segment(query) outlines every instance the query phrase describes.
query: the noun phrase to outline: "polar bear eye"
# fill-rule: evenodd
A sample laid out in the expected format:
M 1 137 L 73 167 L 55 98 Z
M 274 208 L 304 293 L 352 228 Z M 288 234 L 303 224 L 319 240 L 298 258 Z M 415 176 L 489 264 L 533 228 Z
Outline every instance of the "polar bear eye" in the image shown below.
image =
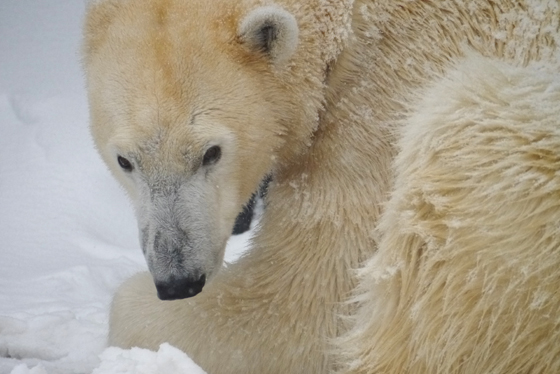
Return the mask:
M 218 146 L 211 146 L 206 152 L 203 158 L 203 165 L 205 166 L 209 165 L 214 164 L 220 160 L 221 156 L 221 148 Z
M 133 166 L 130 161 L 125 158 L 121 156 L 118 156 L 117 160 L 120 167 L 124 170 L 128 172 L 130 172 L 133 170 Z

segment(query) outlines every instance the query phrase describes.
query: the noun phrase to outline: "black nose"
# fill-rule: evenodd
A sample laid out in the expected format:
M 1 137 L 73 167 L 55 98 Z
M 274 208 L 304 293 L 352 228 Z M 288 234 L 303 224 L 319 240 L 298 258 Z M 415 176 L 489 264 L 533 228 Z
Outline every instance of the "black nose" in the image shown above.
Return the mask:
M 156 282 L 156 288 L 159 299 L 164 300 L 173 300 L 189 298 L 194 296 L 201 292 L 205 284 L 206 276 L 202 275 L 197 281 L 192 278 L 176 278 L 169 281 L 161 282 Z

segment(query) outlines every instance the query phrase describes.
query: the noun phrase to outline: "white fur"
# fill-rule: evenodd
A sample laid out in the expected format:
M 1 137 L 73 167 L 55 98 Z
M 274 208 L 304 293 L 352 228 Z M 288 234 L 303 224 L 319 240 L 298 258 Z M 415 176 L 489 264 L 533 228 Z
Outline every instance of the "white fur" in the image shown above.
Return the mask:
M 557 80 L 560 8 L 558 1 L 536 0 L 417 1 L 403 0 L 282 0 L 279 4 L 297 20 L 299 47 L 295 48 L 294 23 L 278 8 L 256 8 L 265 1 L 198 0 L 106 0 L 90 10 L 86 32 L 86 61 L 94 138 L 106 162 L 114 168 L 115 160 L 105 149 L 119 133 L 124 146 L 132 149 L 163 129 L 166 141 L 157 166 L 189 177 L 185 153 L 197 159 L 216 138 L 216 123 L 235 135 L 237 148 L 227 164 L 211 178 L 222 186 L 235 186 L 228 195 L 234 206 L 220 206 L 204 224 L 221 222 L 216 217 L 226 215 L 232 227 L 236 211 L 270 170 L 275 171 L 263 219 L 246 256 L 221 271 L 196 298 L 174 302 L 158 301 L 150 274 L 142 273 L 130 279 L 116 292 L 111 313 L 110 343 L 124 347 L 139 346 L 155 349 L 166 341 L 180 348 L 211 374 L 434 373 L 549 374 L 560 373 L 558 294 L 560 261 L 558 156 L 559 152 Z M 282 36 L 262 54 L 262 26 L 271 21 Z M 358 304 L 347 303 L 359 281 Z M 197 113 L 197 126 L 187 126 Z M 359 278 L 355 270 L 367 262 Z M 220 196 L 212 183 L 204 185 Z M 290 61 L 280 70 L 278 61 Z
M 522 68 L 469 53 L 467 58 L 443 78 L 419 93 L 420 100 L 410 109 L 410 116 L 403 125 L 396 166 L 397 173 L 394 190 L 379 227 L 381 239 L 378 252 L 361 271 L 360 308 L 355 318 L 355 329 L 339 344 L 354 361 L 348 362 L 347 373 L 439 374 L 462 373 L 556 373 L 560 368 L 560 318 L 560 297 L 556 296 L 560 277 L 560 173 L 560 79 L 556 65 L 536 64 Z

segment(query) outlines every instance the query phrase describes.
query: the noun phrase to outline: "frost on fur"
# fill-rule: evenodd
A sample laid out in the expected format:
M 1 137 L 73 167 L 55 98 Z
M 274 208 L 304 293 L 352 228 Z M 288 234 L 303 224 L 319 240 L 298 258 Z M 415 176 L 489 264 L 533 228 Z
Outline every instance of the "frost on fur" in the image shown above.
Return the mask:
M 349 355 L 360 359 L 348 363 L 350 373 L 446 373 L 557 373 L 560 368 L 560 342 L 559 298 L 554 296 L 560 282 L 560 246 L 559 242 L 560 194 L 560 107 L 560 78 L 550 70 L 534 66 L 520 68 L 469 53 L 467 58 L 430 89 L 422 91 L 422 100 L 411 110 L 412 114 L 403 127 L 399 155 L 395 161 L 397 173 L 394 192 L 379 227 L 382 237 L 378 253 L 361 272 L 363 276 L 359 301 L 362 305 L 356 317 L 354 330 L 342 345 L 350 350 L 360 347 Z M 397 270 L 380 277 L 381 269 L 392 268 Z
M 348 373 L 526 374 L 528 365 L 550 365 L 537 373 L 560 373 L 557 324 L 559 271 L 558 198 L 558 90 L 551 86 L 541 91 L 537 72 L 524 73 L 491 63 L 471 61 L 436 89 L 436 100 L 407 111 L 418 97 L 427 97 L 426 88 L 438 82 L 464 59 L 467 48 L 482 56 L 522 69 L 537 63 L 557 63 L 559 8 L 554 2 L 543 0 L 412 1 L 408 0 L 283 0 L 273 7 L 270 1 L 194 0 L 105 0 L 119 5 L 91 7 L 86 30 L 86 64 L 94 140 L 106 162 L 132 196 L 137 188 L 119 167 L 109 145 L 141 159 L 146 176 L 157 194 L 142 194 L 143 201 L 161 208 L 151 221 L 167 223 L 147 237 L 157 245 L 162 270 L 168 258 L 187 273 L 221 261 L 215 254 L 225 245 L 237 213 L 269 172 L 273 173 L 265 213 L 248 252 L 239 261 L 219 271 L 198 296 L 176 303 L 159 301 L 151 274 L 135 275 L 120 288 L 112 303 L 110 342 L 118 346 L 156 348 L 165 341 L 187 352 L 203 368 L 212 374 L 331 374 L 341 367 Z M 204 166 L 205 151 L 216 145 L 221 147 L 221 161 Z M 356 315 L 353 332 L 333 353 L 332 341 L 348 332 L 347 319 Z M 360 281 L 362 289 L 359 308 L 346 302 Z M 355 270 L 374 257 L 359 278 Z
M 248 45 L 251 50 L 262 52 L 269 55 L 274 62 L 281 63 L 289 59 L 296 49 L 298 42 L 298 28 L 297 23 L 293 15 L 281 8 L 276 6 L 263 6 L 252 11 L 244 18 L 239 27 L 239 37 Z

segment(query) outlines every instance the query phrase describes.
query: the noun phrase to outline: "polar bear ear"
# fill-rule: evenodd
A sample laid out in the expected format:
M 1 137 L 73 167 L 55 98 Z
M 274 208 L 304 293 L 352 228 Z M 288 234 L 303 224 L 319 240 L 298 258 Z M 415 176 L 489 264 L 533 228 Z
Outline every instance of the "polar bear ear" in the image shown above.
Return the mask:
M 281 63 L 287 61 L 292 55 L 296 49 L 298 42 L 298 37 L 299 31 L 297 23 L 293 15 L 285 10 L 277 6 L 262 6 L 250 12 L 242 21 L 239 26 L 238 33 L 242 42 L 248 46 L 250 50 L 268 55 L 274 63 Z

